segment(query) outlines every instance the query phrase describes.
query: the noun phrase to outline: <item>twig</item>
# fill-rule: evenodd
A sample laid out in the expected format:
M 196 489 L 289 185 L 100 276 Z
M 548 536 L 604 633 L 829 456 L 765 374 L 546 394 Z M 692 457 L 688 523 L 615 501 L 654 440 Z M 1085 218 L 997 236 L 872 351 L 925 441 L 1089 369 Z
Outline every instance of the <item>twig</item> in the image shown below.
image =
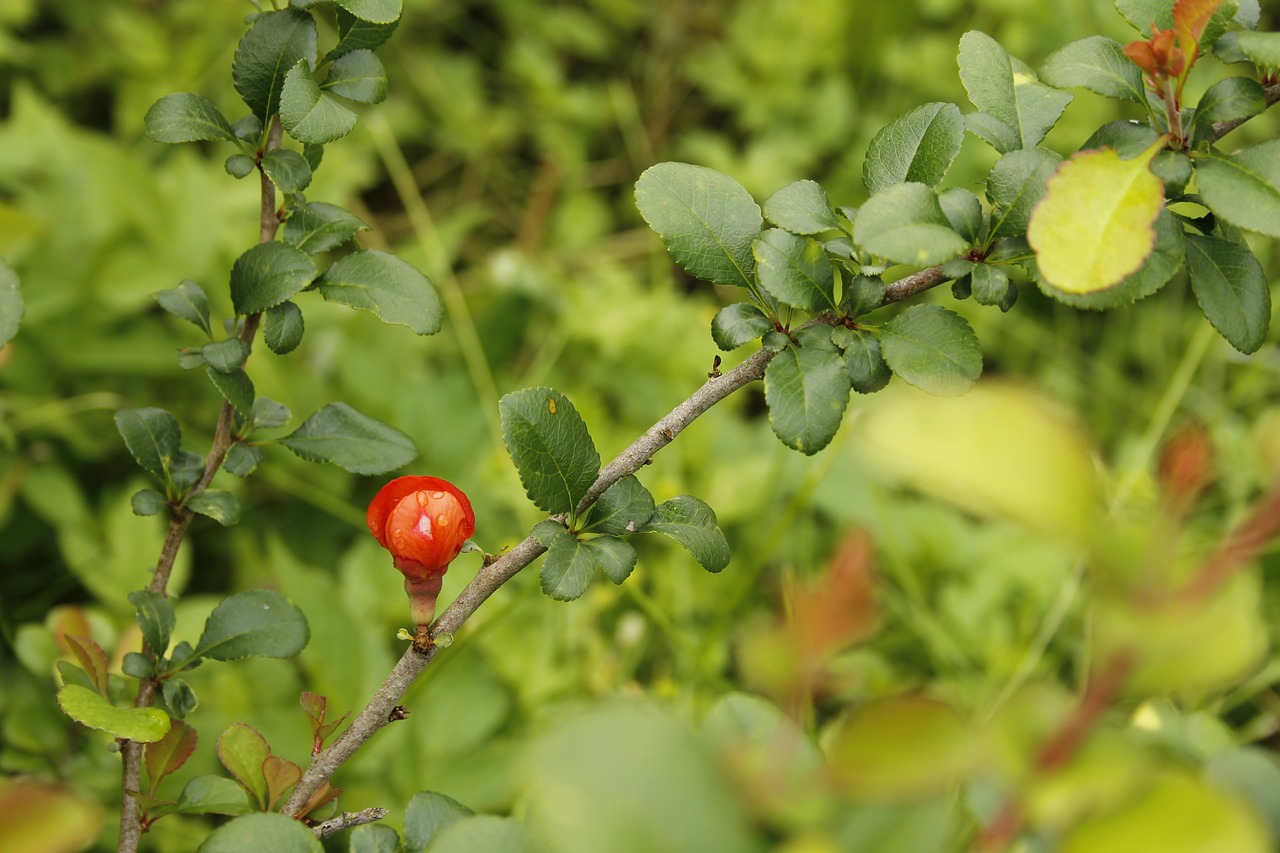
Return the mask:
M 1252 116 L 1212 123 L 1212 129 L 1215 140 L 1219 140 L 1227 134 L 1250 120 Z M 1264 86 L 1264 94 L 1266 105 L 1264 111 L 1280 101 L 1280 83 L 1274 83 Z
M 390 812 L 387 808 L 379 807 L 372 807 L 356 812 L 345 812 L 318 824 L 312 827 L 313 834 L 321 840 L 346 829 L 381 820 Z

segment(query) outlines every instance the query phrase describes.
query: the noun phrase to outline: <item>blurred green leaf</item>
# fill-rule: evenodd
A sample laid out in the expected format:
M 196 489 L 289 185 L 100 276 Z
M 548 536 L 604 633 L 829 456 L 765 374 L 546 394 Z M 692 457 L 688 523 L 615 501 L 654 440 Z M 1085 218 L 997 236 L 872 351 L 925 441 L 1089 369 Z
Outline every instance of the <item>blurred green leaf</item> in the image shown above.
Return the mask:
M 210 320 L 208 298 L 203 288 L 195 282 L 188 279 L 181 282 L 176 288 L 154 292 L 152 297 L 161 308 L 173 315 L 191 323 L 202 329 L 208 335 L 212 335 Z
M 951 396 L 962 394 L 969 390 L 982 372 L 982 357 L 981 346 L 966 320 L 948 309 L 935 305 L 912 305 L 881 327 L 880 347 L 883 357 L 893 371 L 908 383 L 936 395 Z
M 385 473 L 405 465 L 417 456 L 417 448 L 408 436 L 384 423 L 361 413 L 344 403 L 330 403 L 306 419 L 293 433 L 277 441 L 307 461 L 335 464 L 353 473 L 370 475 Z
M 439 331 L 443 316 L 443 305 L 433 285 L 424 275 L 407 263 L 393 255 L 372 250 L 363 250 L 349 254 L 332 265 L 316 282 L 318 290 L 326 300 L 369 311 L 387 323 L 406 325 L 418 334 L 433 334 Z
M 1202 311 L 1220 333 L 1238 350 L 1247 354 L 1257 351 L 1266 340 L 1271 317 L 1270 289 L 1263 268 L 1246 245 L 1213 237 L 1185 233 L 1186 261 L 1192 287 Z
M 400 17 L 402 9 L 402 0 L 335 0 L 336 5 L 362 20 L 377 24 L 387 24 L 397 21 Z
M 386 98 L 388 87 L 387 77 L 381 61 L 370 50 L 360 49 L 344 53 L 335 60 L 320 87 L 323 90 L 360 103 L 373 104 L 382 102 Z
M 685 547 L 707 571 L 718 572 L 727 566 L 731 556 L 729 546 L 720 528 L 714 511 L 704 502 L 694 496 L 682 495 L 663 502 L 656 507 L 653 515 L 641 530 L 662 533 L 675 540 Z
M 488 815 L 476 815 L 461 818 L 442 828 L 430 847 L 431 853 L 469 853 L 482 850 L 488 853 L 527 853 L 531 848 L 523 826 L 513 819 Z
M 229 526 L 238 523 L 240 516 L 240 507 L 238 499 L 231 493 L 224 490 L 206 488 L 191 496 L 184 504 L 186 508 L 217 521 L 220 525 Z
M 58 704 L 69 717 L 90 728 L 107 732 L 116 737 L 143 743 L 149 743 L 161 739 L 170 728 L 170 717 L 157 708 L 117 708 L 97 692 L 75 684 L 68 684 L 60 688 L 57 695 Z
M 356 114 L 339 103 L 321 90 L 312 77 L 310 64 L 300 59 L 287 73 L 281 95 L 280 116 L 282 124 L 291 137 L 305 143 L 318 144 L 327 144 L 348 134 L 356 122 Z
M 947 103 L 927 103 L 894 120 L 873 137 L 863 164 L 863 180 L 869 192 L 873 195 L 889 187 L 905 182 L 913 182 L 935 187 L 940 183 L 958 154 L 963 140 L 964 122 L 958 106 Z
M 759 284 L 770 295 L 784 304 L 816 312 L 836 309 L 834 275 L 833 266 L 821 245 L 811 237 L 799 236 L 781 229 L 770 229 L 752 244 Z
M 775 192 L 764 204 L 764 215 L 770 222 L 794 234 L 811 235 L 841 228 L 828 196 L 819 184 L 811 180 L 801 180 L 788 185 Z
M 713 340 L 721 351 L 730 351 L 764 335 L 774 329 L 774 324 L 759 308 L 749 303 L 735 303 L 721 309 L 713 319 L 711 328 Z
M 149 516 L 158 514 L 167 510 L 167 502 L 165 496 L 153 489 L 143 489 L 134 493 L 131 498 L 131 504 L 134 514 L 141 516 Z
M 232 67 L 234 85 L 246 104 L 263 125 L 281 108 L 281 96 L 287 72 L 303 61 L 310 67 L 316 65 L 317 37 L 315 21 L 309 13 L 291 8 L 258 15 L 238 45 Z
M 1050 85 L 1060 88 L 1082 87 L 1103 96 L 1130 100 L 1143 106 L 1146 102 L 1146 94 L 1141 72 L 1123 52 L 1123 46 L 1114 40 L 1103 36 L 1090 36 L 1070 43 L 1051 54 L 1041 67 L 1041 79 Z
M 248 850 L 270 850 L 274 853 L 323 853 L 324 847 L 306 825 L 295 819 L 282 814 L 265 812 L 237 817 L 213 831 L 198 849 L 199 853 L 241 853 Z
M 315 254 L 336 248 L 350 241 L 359 230 L 368 230 L 368 226 L 353 214 L 338 206 L 321 202 L 310 202 L 293 208 L 283 228 L 283 236 L 285 241 L 310 254 Z
M 135 618 L 150 649 L 158 656 L 163 656 L 167 651 L 176 619 L 171 602 L 167 596 L 148 590 L 138 590 L 128 594 L 128 600 L 135 608 Z
M 635 186 L 636 203 L 644 219 L 662 239 L 673 259 L 694 277 L 709 282 L 751 287 L 755 280 L 752 244 L 760 234 L 763 222 L 759 206 L 736 180 L 712 169 L 681 163 L 666 162 L 650 167 L 640 177 Z
M 6 776 L 0 783 L 0 849 L 46 853 L 88 849 L 103 828 L 103 810 L 98 803 L 62 785 L 55 785 L 32 777 Z
M 1014 147 L 1028 149 L 1037 146 L 1057 121 L 1073 97 L 1070 93 L 1051 88 L 1037 81 L 1034 71 L 1024 63 L 1008 54 L 998 42 L 986 34 L 976 30 L 965 33 L 960 42 L 959 63 L 961 80 L 972 103 L 983 113 L 995 118 L 1013 131 L 1018 144 Z
M 262 158 L 261 167 L 280 191 L 287 194 L 302 192 L 310 185 L 312 177 L 312 168 L 299 152 L 282 148 L 271 151 Z
M 637 560 L 637 552 L 629 542 L 613 536 L 605 535 L 583 541 L 582 545 L 588 554 L 614 584 L 619 585 L 627 579 L 635 568 Z
M 305 615 L 279 593 L 271 590 L 249 590 L 224 598 L 209 616 L 194 652 L 196 656 L 225 661 L 254 656 L 285 658 L 295 656 L 307 643 L 310 633 Z
M 791 346 L 779 353 L 768 365 L 765 372 L 765 395 L 771 425 L 775 434 L 786 446 L 810 455 L 826 447 L 835 436 L 847 407 L 850 377 L 842 356 L 831 343 L 829 330 L 823 327 L 817 331 L 826 333 L 825 341 L 817 335 L 806 338 L 801 346 Z
M 117 428 L 132 456 L 142 468 L 166 485 L 172 482 L 171 468 L 175 456 L 180 452 L 181 432 L 176 419 L 168 412 L 158 408 L 122 409 L 114 417 Z
M 2 346 L 16 335 L 24 310 L 23 299 L 17 275 L 4 261 L 0 259 L 0 346 Z
M 229 123 L 213 103 L 201 96 L 190 93 L 175 93 L 163 97 L 151 106 L 144 117 L 144 130 L 147 136 L 158 143 L 179 143 L 197 141 L 233 141 L 235 136 Z
M 1236 226 L 1274 237 L 1280 237 L 1280 140 L 1270 140 L 1229 155 L 1212 152 L 1197 160 L 1195 171 L 1197 186 L 1205 204 L 1216 214 Z
M 649 520 L 654 511 L 655 505 L 653 497 L 634 475 L 628 475 L 615 483 L 600 496 L 591 508 L 589 522 L 584 529 L 591 532 L 618 535 L 633 532 Z
M 423 853 L 442 829 L 461 819 L 473 815 L 472 810 L 444 794 L 423 791 L 416 794 L 411 798 L 405 810 L 404 827 L 404 853 Z
M 350 832 L 348 853 L 402 853 L 401 841 L 397 832 L 390 827 L 382 824 L 373 823 L 360 825 Z
M 1237 37 L 1237 45 L 1242 53 L 1259 68 L 1274 71 L 1280 68 L 1280 33 L 1270 32 L 1240 32 Z
M 1002 156 L 989 174 L 986 184 L 986 193 L 993 206 L 990 239 L 1019 235 L 1025 232 L 1034 207 L 1044 195 L 1046 183 L 1061 163 L 1061 157 L 1041 147 L 1032 149 L 1012 151 Z
M 530 499 L 539 508 L 549 513 L 573 513 L 599 473 L 600 458 L 585 423 L 569 400 L 551 388 L 535 387 L 508 394 L 499 401 L 504 441 Z
M 299 345 L 305 330 L 305 322 L 300 308 L 290 299 L 269 308 L 265 311 L 262 324 L 264 339 L 272 351 L 281 355 L 289 353 Z
M 929 187 L 920 183 L 901 183 L 886 188 L 871 198 L 859 210 L 854 222 L 854 240 L 872 253 L 896 262 L 918 266 L 926 266 L 939 263 L 962 253 L 968 246 L 965 240 L 953 230 L 940 205 L 937 194 Z
M 285 301 L 309 285 L 316 276 L 316 267 L 310 256 L 296 248 L 277 242 L 255 244 L 237 258 L 231 271 L 230 292 L 237 316 L 262 312 Z

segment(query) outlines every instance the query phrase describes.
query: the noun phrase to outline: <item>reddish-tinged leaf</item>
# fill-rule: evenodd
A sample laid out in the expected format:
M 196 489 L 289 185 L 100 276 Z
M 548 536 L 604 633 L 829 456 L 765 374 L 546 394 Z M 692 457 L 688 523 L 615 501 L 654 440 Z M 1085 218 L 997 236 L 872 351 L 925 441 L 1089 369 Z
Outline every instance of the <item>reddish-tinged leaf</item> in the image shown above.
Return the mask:
M 1179 44 L 1187 58 L 1188 66 L 1193 63 L 1198 54 L 1199 40 L 1203 34 L 1208 23 L 1221 4 L 1222 0 L 1177 0 L 1173 9 L 1174 28 L 1177 33 Z
M 267 784 L 263 770 L 265 762 L 272 755 L 269 746 L 261 734 L 247 724 L 237 723 L 227 728 L 218 739 L 217 750 L 219 758 L 230 774 L 255 800 L 259 809 L 265 809 L 267 804 Z
M 198 739 L 197 730 L 178 719 L 173 719 L 168 733 L 160 740 L 146 745 L 144 752 L 144 760 L 151 784 L 150 791 L 153 796 L 162 778 L 181 768 L 196 748 Z
M 262 773 L 265 779 L 267 787 L 268 810 L 274 811 L 281 797 L 298 782 L 301 776 L 301 768 L 292 762 L 275 755 L 269 755 L 262 765 Z
M 830 562 L 827 572 L 815 582 L 789 589 L 790 609 L 789 626 L 805 655 L 818 665 L 824 665 L 830 656 L 849 645 L 869 637 L 877 629 L 878 621 L 874 574 L 871 562 L 871 539 L 863 533 L 853 533 L 845 537 Z
M 66 636 L 72 634 L 86 637 L 91 635 L 91 630 L 86 613 L 82 608 L 72 605 L 56 607 L 50 613 L 49 622 L 52 628 L 55 640 L 59 645 L 61 654 L 72 654 L 66 640 Z
M 334 788 L 327 782 L 313 794 L 297 817 L 301 818 L 306 816 L 315 810 L 337 798 L 342 793 L 342 789 Z
M 304 691 L 300 697 L 300 705 L 312 722 L 314 728 L 323 723 L 327 706 L 327 697 L 319 695 L 311 691 Z
M 93 640 L 88 637 L 68 634 L 64 638 L 72 653 L 81 664 L 92 681 L 96 689 L 104 698 L 108 697 L 108 659 L 104 650 Z

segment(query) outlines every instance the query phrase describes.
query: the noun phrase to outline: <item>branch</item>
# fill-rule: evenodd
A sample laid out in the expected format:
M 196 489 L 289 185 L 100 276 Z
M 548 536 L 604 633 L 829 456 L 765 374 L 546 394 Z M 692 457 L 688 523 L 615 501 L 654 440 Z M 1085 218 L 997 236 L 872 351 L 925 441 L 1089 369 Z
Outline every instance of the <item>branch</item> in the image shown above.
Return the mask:
M 764 376 L 765 368 L 776 353 L 762 349 L 725 374 L 711 379 L 655 424 L 604 467 L 575 510 L 581 516 L 611 485 L 636 472 L 698 417 L 731 394 Z M 331 777 L 362 745 L 391 720 L 393 710 L 416 679 L 434 659 L 440 647 L 434 645 L 420 651 L 410 646 L 392 669 L 385 681 L 354 721 L 332 745 L 314 757 L 283 809 L 284 813 L 297 816 L 312 794 Z M 492 563 L 484 566 L 433 625 L 432 634 L 455 633 L 494 592 L 546 551 L 531 535 Z M 914 274 L 889 285 L 883 304 L 899 301 L 948 280 L 937 266 Z
M 312 831 L 317 838 L 322 839 L 329 837 L 343 830 L 361 825 L 378 821 L 386 817 L 389 812 L 388 808 L 378 807 L 373 807 L 356 812 L 345 812 L 313 826 Z
M 121 740 L 122 769 L 121 818 L 118 853 L 136 853 L 142 832 L 139 801 L 134 796 L 140 789 L 143 744 L 128 740 Z M 166 596 L 167 586 L 181 545 L 195 514 L 184 506 L 171 512 L 169 526 L 148 590 Z M 187 498 L 208 488 L 235 441 L 235 412 L 230 403 L 223 401 L 212 441 L 199 479 L 187 494 Z M 261 208 L 259 243 L 274 241 L 280 222 L 276 209 L 276 189 L 265 171 L 261 171 Z M 153 706 L 159 683 L 154 677 L 141 680 L 134 706 L 140 708 Z M 273 118 L 262 154 L 278 149 L 284 136 L 278 115 Z M 251 347 L 260 322 L 260 314 L 247 315 L 238 337 Z M 143 652 L 154 660 L 159 653 L 143 643 Z
M 1212 128 L 1215 141 L 1219 140 L 1226 135 L 1252 118 L 1250 116 L 1241 118 L 1213 123 Z M 1280 101 L 1280 83 L 1273 83 L 1263 87 L 1266 104 L 1264 111 Z

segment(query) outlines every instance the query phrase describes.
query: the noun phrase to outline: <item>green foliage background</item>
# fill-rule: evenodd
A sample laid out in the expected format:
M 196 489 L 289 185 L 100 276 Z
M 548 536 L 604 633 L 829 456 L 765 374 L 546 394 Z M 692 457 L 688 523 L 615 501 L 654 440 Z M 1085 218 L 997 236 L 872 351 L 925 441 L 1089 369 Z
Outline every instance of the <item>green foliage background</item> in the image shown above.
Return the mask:
M 631 187 L 644 168 L 663 159 L 703 164 L 735 176 L 759 199 L 798 178 L 819 179 L 837 205 L 862 203 L 861 163 L 870 138 L 890 119 L 926 101 L 965 102 L 954 59 L 960 34 L 980 28 L 1033 66 L 1071 39 L 1101 33 L 1125 42 L 1133 36 L 1108 0 L 1035 1 L 661 0 L 406 0 L 401 28 L 383 53 L 392 90 L 385 104 L 364 110 L 354 135 L 332 146 L 308 196 L 343 203 L 371 224 L 364 245 L 393 250 L 431 276 L 446 300 L 445 332 L 426 338 L 320 301 L 308 305 L 304 344 L 288 358 L 254 360 L 257 390 L 303 413 L 338 398 L 412 435 L 422 452 L 410 470 L 450 478 L 469 493 L 478 517 L 477 541 L 490 553 L 517 542 L 537 519 L 503 450 L 496 400 L 516 388 L 548 384 L 572 398 L 606 460 L 699 385 L 716 352 L 707 328 L 722 301 L 714 289 L 682 279 L 635 209 Z M 177 414 L 187 435 L 208 442 L 220 396 L 199 372 L 179 371 L 174 350 L 192 341 L 148 296 L 191 277 L 222 301 L 230 262 L 256 238 L 256 184 L 228 177 L 213 146 L 161 146 L 144 139 L 141 118 L 151 102 L 172 91 L 196 91 L 238 116 L 226 72 L 249 5 L 229 0 L 0 0 L 0 252 L 20 273 L 27 310 L 19 336 L 0 353 L 0 719 L 0 772 L 44 772 L 70 779 L 114 809 L 116 760 L 94 734 L 72 726 L 53 704 L 53 625 L 68 604 L 87 610 L 96 637 L 111 650 L 132 618 L 125 594 L 145 584 L 163 528 L 130 512 L 128 495 L 143 485 L 110 420 L 116 408 L 162 404 Z M 691 492 L 714 506 L 735 554 L 728 570 L 710 576 L 674 543 L 642 541 L 638 570 L 621 588 L 599 582 L 577 603 L 545 598 L 532 569 L 504 588 L 406 698 L 413 715 L 377 737 L 336 779 L 346 808 L 404 804 L 420 789 L 442 791 L 479 811 L 506 812 L 519 803 L 531 756 L 564 754 L 538 736 L 571 710 L 642 693 L 694 722 L 730 690 L 769 691 L 771 674 L 749 639 L 779 607 L 782 578 L 817 576 L 848 533 L 865 528 L 875 540 L 883 626 L 873 642 L 841 656 L 817 710 L 817 723 L 870 699 L 921 686 L 975 708 L 991 703 L 1026 663 L 1024 653 L 1072 579 L 1068 551 L 1014 524 L 983 519 L 882 484 L 869 475 L 849 428 L 812 460 L 784 449 L 771 435 L 758 390 L 718 408 L 687 431 L 643 473 L 657 500 Z M 275 449 L 248 482 L 219 475 L 242 499 L 245 521 L 226 531 L 201 518 L 184 548 L 178 635 L 194 637 L 217 596 L 258 585 L 280 589 L 308 614 L 313 639 L 300 658 L 204 667 L 190 676 L 205 704 L 194 717 L 203 745 L 183 775 L 216 771 L 213 740 L 232 721 L 257 726 L 279 753 L 304 762 L 310 739 L 296 697 L 305 688 L 327 695 L 338 713 L 360 707 L 402 649 L 394 633 L 407 619 L 398 576 L 363 527 L 364 506 L 383 481 L 311 465 Z M 1280 356 L 1273 341 L 1245 360 L 1212 333 L 1180 278 L 1158 299 L 1098 316 L 1053 304 L 1028 285 L 1008 316 L 934 292 L 968 319 L 983 342 L 987 375 L 1034 385 L 1072 412 L 1112 486 L 1123 481 L 1136 504 L 1150 500 L 1154 450 L 1169 428 L 1189 419 L 1209 424 L 1219 472 L 1195 529 L 1211 539 L 1275 476 L 1265 454 Z M 1274 665 L 1218 705 L 1171 710 L 1256 741 L 1278 727 Z M 1068 155 L 1117 107 L 1080 91 L 1049 143 Z M 1033 670 L 1069 683 L 1083 625 L 1074 604 Z M 966 186 L 985 175 L 996 156 L 970 136 L 946 184 Z M 171 817 L 148 835 L 157 850 L 186 850 L 205 829 L 191 818 Z M 1233 148 L 1275 136 L 1275 110 L 1228 138 Z M 463 555 L 445 581 L 446 602 L 475 570 L 477 557 Z M 1268 614 L 1280 609 L 1269 557 L 1262 594 Z M 1018 439 L 992 426 L 990 453 Z M 1262 261 L 1274 283 L 1280 260 L 1274 245 Z M 636 732 L 669 725 L 640 718 Z

